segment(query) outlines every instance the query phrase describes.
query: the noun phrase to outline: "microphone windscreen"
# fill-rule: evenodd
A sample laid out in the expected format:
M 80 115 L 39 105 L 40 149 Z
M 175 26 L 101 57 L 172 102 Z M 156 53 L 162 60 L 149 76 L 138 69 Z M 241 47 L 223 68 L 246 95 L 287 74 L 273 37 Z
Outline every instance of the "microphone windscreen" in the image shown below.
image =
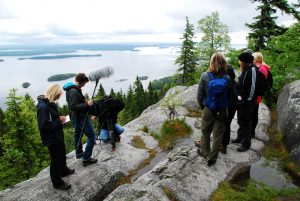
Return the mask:
M 108 66 L 106 67 L 105 67 L 101 69 L 94 71 L 89 74 L 89 80 L 92 81 L 96 81 L 103 78 L 110 77 L 113 73 L 113 68 L 109 66 Z

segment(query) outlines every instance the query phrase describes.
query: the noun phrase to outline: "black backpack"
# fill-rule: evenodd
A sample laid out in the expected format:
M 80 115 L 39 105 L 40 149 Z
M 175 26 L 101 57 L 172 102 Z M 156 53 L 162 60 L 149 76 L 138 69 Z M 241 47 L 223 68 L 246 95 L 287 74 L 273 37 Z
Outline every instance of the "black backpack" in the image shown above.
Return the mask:
M 256 91 L 256 95 L 259 96 L 264 96 L 267 91 L 270 91 L 273 85 L 273 77 L 269 69 L 268 71 L 268 75 L 266 79 L 265 75 L 261 72 L 260 72 L 258 68 L 256 68 L 257 74 L 257 78 Z

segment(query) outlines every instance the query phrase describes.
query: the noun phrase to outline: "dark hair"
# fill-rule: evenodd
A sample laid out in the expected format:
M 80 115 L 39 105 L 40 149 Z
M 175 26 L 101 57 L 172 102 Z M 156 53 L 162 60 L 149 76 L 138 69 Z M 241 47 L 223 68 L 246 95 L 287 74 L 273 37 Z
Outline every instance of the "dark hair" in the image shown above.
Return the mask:
M 85 77 L 87 76 L 83 73 L 78 73 L 75 78 L 75 81 L 79 83 L 80 84 L 87 83 L 89 81 L 88 77 Z

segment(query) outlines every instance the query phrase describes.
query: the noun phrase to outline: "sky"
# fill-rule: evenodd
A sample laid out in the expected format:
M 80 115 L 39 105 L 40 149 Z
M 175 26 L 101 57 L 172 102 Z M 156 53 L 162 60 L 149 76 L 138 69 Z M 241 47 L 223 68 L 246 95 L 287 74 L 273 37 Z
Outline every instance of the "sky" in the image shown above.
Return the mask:
M 190 21 L 195 27 L 196 36 L 200 34 L 197 28 L 197 22 L 201 19 L 215 11 L 219 13 L 220 21 L 228 26 L 230 34 L 232 40 L 232 44 L 246 44 L 246 36 L 249 31 L 245 23 L 253 23 L 253 18 L 259 14 L 256 10 L 257 4 L 253 4 L 250 0 L 0 0 L 0 46 L 13 45 L 55 44 L 90 43 L 133 42 L 180 42 L 186 25 L 185 16 L 189 17 Z M 292 16 L 283 15 L 279 12 L 278 23 L 288 26 L 294 21 Z M 288 0 L 292 3 L 297 3 L 297 0 Z

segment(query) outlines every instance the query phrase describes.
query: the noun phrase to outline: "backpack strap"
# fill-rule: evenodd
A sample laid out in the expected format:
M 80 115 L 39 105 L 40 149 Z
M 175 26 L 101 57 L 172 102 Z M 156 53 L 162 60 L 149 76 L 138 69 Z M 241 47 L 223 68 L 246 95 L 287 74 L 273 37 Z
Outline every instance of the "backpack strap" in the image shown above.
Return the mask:
M 208 74 L 210 78 L 210 80 L 214 80 L 215 79 L 214 75 L 210 72 L 208 72 Z

